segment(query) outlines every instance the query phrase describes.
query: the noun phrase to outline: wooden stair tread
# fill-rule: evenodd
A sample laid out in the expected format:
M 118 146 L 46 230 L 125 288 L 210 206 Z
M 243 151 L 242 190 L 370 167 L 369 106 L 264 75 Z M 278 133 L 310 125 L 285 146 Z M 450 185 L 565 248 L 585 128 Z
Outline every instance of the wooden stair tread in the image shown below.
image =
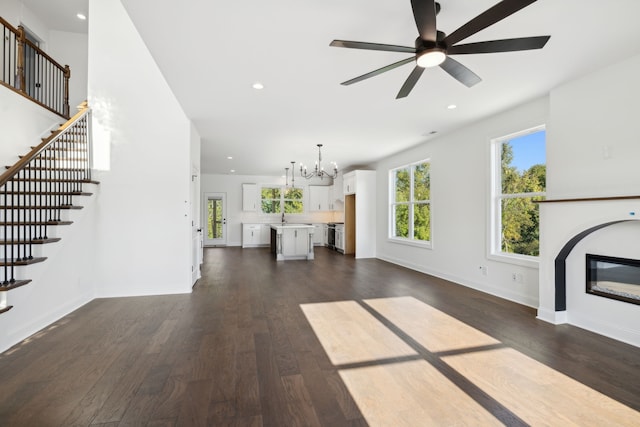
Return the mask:
M 46 206 L 17 206 L 7 205 L 5 206 L 0 206 L 0 212 L 2 209 L 13 210 L 18 210 L 22 209 L 33 210 L 74 210 L 83 209 L 83 206 L 73 205 L 68 205 Z
M 90 196 L 94 193 L 77 191 L 59 192 L 37 192 L 33 191 L 29 192 L 21 192 L 15 191 L 13 192 L 7 192 L 6 195 L 32 195 L 55 196 Z
M 24 260 L 11 260 L 7 261 L 6 259 L 0 259 L 0 266 L 22 266 L 29 265 L 42 262 L 46 260 L 48 258 L 44 257 L 33 257 L 35 258 Z
M 100 182 L 87 179 L 81 179 L 73 180 L 65 179 L 31 178 L 13 178 L 8 181 L 21 182 L 48 182 L 55 183 L 53 182 L 70 183 L 81 183 L 96 184 Z
M 86 148 L 73 148 L 53 147 L 49 147 L 42 151 L 47 151 L 47 150 L 52 151 L 56 151 L 75 152 L 85 152 L 89 150 Z M 77 142 L 69 142 L 72 144 L 80 144 Z M 31 149 L 34 149 L 38 147 L 32 146 Z
M 11 244 L 44 244 L 53 243 L 57 242 L 61 240 L 61 238 L 35 238 L 31 240 L 19 239 L 21 240 L 6 240 L 0 241 L 0 245 Z
M 12 306 L 8 306 L 6 307 L 5 307 L 1 309 L 0 310 L 0 314 L 4 313 L 12 309 L 14 307 Z
M 17 222 L 13 221 L 5 222 L 0 222 L 0 226 L 5 226 L 3 225 L 12 226 L 50 226 L 67 225 L 71 225 L 74 221 L 67 221 L 51 220 L 49 221 L 23 221 Z
M 0 291 L 8 291 L 27 284 L 31 282 L 31 281 L 32 280 L 29 279 L 25 280 L 16 280 L 12 282 L 4 283 L 0 282 Z M 4 311 L 0 311 L 1 314 Z
M 40 170 L 55 171 L 77 172 L 83 172 L 87 169 L 83 168 L 68 168 L 52 167 L 54 168 L 48 167 L 39 167 L 27 166 L 23 169 L 26 170 L 37 170 L 42 171 Z M 5 169 L 9 169 L 13 166 L 5 166 Z

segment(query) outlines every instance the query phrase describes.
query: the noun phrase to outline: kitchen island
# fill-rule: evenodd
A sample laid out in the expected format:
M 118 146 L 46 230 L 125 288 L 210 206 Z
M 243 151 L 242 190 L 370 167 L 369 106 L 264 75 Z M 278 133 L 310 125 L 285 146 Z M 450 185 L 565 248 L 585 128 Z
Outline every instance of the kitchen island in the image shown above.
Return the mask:
M 314 260 L 314 254 L 313 235 L 315 227 L 309 224 L 271 224 L 271 252 L 274 254 L 277 261 L 290 260 L 298 260 L 303 259 L 310 260 Z

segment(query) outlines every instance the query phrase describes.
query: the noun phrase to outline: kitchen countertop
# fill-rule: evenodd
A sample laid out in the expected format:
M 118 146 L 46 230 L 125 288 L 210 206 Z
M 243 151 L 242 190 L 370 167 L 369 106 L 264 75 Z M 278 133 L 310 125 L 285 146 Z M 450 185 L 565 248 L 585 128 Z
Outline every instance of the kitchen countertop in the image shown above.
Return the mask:
M 309 224 L 288 224 L 290 223 L 279 224 L 275 223 L 277 224 L 270 224 L 271 228 L 276 230 L 287 229 L 313 229 L 315 225 Z

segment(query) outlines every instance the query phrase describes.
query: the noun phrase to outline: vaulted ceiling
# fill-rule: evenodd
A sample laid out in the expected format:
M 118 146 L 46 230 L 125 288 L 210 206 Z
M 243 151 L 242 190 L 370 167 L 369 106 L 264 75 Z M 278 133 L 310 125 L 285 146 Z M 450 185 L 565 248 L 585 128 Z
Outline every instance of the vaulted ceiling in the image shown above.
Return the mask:
M 410 54 L 334 48 L 328 45 L 334 39 L 341 39 L 411 46 L 418 35 L 409 0 L 333 0 L 313 1 L 287 0 L 251 0 L 240 2 L 201 0 L 161 1 L 155 0 L 121 0 L 181 105 L 202 136 L 202 170 L 206 173 L 226 173 L 280 175 L 292 160 L 312 165 L 317 158 L 316 144 L 323 143 L 323 161 L 336 161 L 341 168 L 364 165 L 434 138 L 495 113 L 543 95 L 563 83 L 640 52 L 639 0 L 540 0 L 464 41 L 468 42 L 540 35 L 552 36 L 545 49 L 523 52 L 457 56 L 458 60 L 482 77 L 482 82 L 469 89 L 438 68 L 427 69 L 407 99 L 394 99 L 413 67 L 411 63 L 349 87 L 339 83 L 407 57 Z M 448 34 L 498 2 L 494 0 L 441 0 L 442 9 L 438 17 L 438 28 Z M 28 7 L 40 10 L 48 23 L 53 15 L 46 9 L 67 10 L 71 20 L 84 0 L 23 0 Z M 52 27 L 65 30 L 64 23 L 51 23 Z M 251 86 L 260 81 L 265 89 L 257 90 Z

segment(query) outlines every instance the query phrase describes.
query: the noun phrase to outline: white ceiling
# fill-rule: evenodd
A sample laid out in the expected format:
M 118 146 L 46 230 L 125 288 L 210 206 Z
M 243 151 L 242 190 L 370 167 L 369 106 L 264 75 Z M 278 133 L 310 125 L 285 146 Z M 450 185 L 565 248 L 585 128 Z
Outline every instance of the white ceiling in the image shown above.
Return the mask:
M 409 97 L 396 101 L 396 94 L 414 66 L 407 65 L 348 87 L 339 83 L 410 56 L 406 54 L 336 48 L 328 46 L 333 38 L 412 46 L 417 35 L 410 0 L 249 0 L 232 2 L 211 0 L 121 0 L 181 105 L 202 136 L 202 172 L 221 173 L 280 175 L 292 160 L 312 165 L 317 158 L 316 144 L 323 143 L 323 162 L 336 161 L 341 168 L 365 165 L 492 114 L 545 94 L 560 84 L 640 52 L 640 0 L 540 0 L 470 38 L 464 42 L 543 35 L 552 35 L 545 49 L 525 52 L 455 56 L 484 80 L 472 88 L 466 88 L 439 68 L 427 69 Z M 441 0 L 442 9 L 438 17 L 438 28 L 448 34 L 496 3 L 496 0 Z M 46 23 L 56 16 L 50 11 L 67 11 L 72 22 L 79 6 L 88 0 L 23 0 L 30 9 L 43 11 Z M 258 80 L 266 87 L 259 92 L 251 87 Z M 449 104 L 457 104 L 456 110 L 446 109 Z

